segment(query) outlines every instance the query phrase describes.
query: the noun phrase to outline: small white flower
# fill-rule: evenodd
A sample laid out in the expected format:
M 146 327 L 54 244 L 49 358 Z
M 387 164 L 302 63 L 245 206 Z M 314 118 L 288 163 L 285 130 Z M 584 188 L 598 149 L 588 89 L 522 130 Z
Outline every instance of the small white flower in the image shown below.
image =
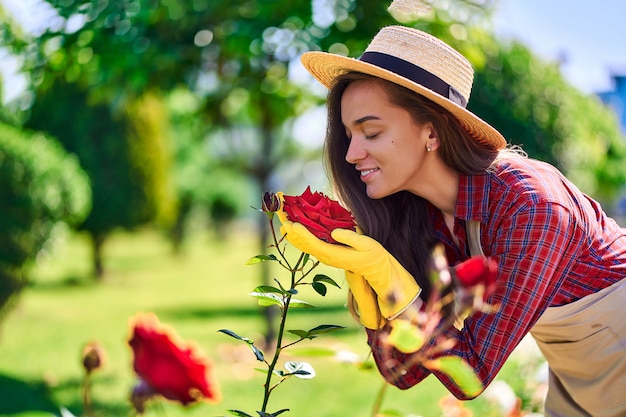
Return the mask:
M 490 401 L 498 405 L 504 413 L 509 413 L 516 405 L 517 401 L 517 397 L 514 391 L 510 386 L 510 385 L 503 381 L 498 380 L 495 381 L 487 387 L 484 393 L 485 397 Z
M 338 350 L 335 355 L 335 359 L 340 362 L 343 363 L 354 364 L 358 363 L 362 361 L 362 358 L 357 354 L 351 351 L 345 350 Z

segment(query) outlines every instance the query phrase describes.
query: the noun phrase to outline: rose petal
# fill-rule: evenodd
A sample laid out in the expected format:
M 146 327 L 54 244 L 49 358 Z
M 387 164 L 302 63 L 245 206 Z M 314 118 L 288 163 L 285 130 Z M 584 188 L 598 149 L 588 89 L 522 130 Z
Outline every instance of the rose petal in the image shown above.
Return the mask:
M 129 343 L 134 353 L 133 367 L 138 376 L 145 381 L 158 393 L 168 399 L 180 402 L 185 405 L 198 401 L 218 402 L 222 399 L 212 363 L 193 343 L 181 341 L 171 328 L 162 325 L 154 314 L 147 314 L 139 314 L 132 320 L 132 331 Z
M 317 237 L 331 243 L 338 243 L 331 236 L 331 232 L 338 228 L 356 230 L 356 226 L 352 214 L 336 201 L 330 199 L 320 192 L 311 192 L 309 185 L 304 192 L 299 196 L 283 196 L 284 202 L 284 210 L 289 220 L 303 224 L 309 231 Z
M 461 263 L 454 268 L 455 275 L 463 287 L 468 288 L 474 287 L 478 285 L 483 285 L 485 289 L 484 298 L 490 295 L 494 290 L 497 277 L 497 263 L 492 259 L 480 256 L 475 256 Z

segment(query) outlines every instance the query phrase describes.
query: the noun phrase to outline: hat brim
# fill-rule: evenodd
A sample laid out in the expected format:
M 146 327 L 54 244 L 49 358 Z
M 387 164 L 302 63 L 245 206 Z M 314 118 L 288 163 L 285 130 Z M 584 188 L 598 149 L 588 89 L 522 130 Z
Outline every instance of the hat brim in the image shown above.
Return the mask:
M 316 51 L 305 52 L 301 57 L 302 64 L 319 82 L 328 88 L 331 88 L 337 77 L 348 72 L 358 72 L 378 77 L 402 86 L 419 94 L 436 103 L 450 112 L 457 118 L 465 130 L 478 142 L 486 146 L 497 150 L 502 149 L 506 146 L 506 140 L 496 129 L 471 112 L 433 91 L 415 82 L 390 71 L 357 59 L 329 53 Z

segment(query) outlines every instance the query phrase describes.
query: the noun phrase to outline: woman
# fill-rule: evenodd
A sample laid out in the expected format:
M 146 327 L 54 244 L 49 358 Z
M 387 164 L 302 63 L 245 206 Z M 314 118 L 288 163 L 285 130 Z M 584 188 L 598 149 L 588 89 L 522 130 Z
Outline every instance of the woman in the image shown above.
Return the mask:
M 506 146 L 504 138 L 495 129 L 465 109 L 473 79 L 471 65 L 459 53 L 434 37 L 414 29 L 394 26 L 382 28 L 359 60 L 318 52 L 304 53 L 302 64 L 329 89 L 326 155 L 337 195 L 353 213 L 364 235 L 337 229 L 332 236 L 345 247 L 319 241 L 298 224 L 282 222 L 289 241 L 327 264 L 346 270 L 348 282 L 358 304 L 378 368 L 386 380 L 405 390 L 427 377 L 430 372 L 419 366 L 404 368 L 406 356 L 399 352 L 384 356 L 378 329 L 427 296 L 429 287 L 425 269 L 434 242 L 443 242 L 450 265 L 462 262 L 470 256 L 467 225 L 472 221 L 480 221 L 480 243 L 483 253 L 498 263 L 497 287 L 487 302 L 501 306 L 495 314 L 476 313 L 466 319 L 463 328 L 446 330 L 458 343 L 448 352 L 466 359 L 486 387 L 524 336 L 531 332 L 550 365 L 550 380 L 545 412 L 550 416 L 626 416 L 626 322 L 623 318 L 626 288 L 626 231 L 605 215 L 600 206 L 548 164 L 528 158 Z M 434 373 L 459 399 L 467 397 L 445 374 Z

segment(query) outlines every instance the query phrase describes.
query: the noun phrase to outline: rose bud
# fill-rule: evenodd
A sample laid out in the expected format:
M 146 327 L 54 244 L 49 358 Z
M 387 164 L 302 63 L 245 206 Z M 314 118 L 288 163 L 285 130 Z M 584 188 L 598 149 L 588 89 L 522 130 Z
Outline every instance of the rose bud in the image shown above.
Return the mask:
M 132 403 L 133 407 L 138 414 L 143 415 L 145 411 L 147 401 L 157 394 L 150 385 L 140 378 L 139 377 L 137 384 L 133 388 L 130 399 L 131 404 Z
M 87 374 L 89 374 L 103 366 L 105 357 L 105 353 L 104 350 L 100 344 L 96 342 L 90 342 L 83 348 L 82 355 L 82 363 L 85 370 Z
M 467 260 L 454 267 L 455 276 L 463 288 L 472 288 L 481 285 L 484 287 L 484 299 L 485 299 L 494 292 L 497 275 L 497 263 L 493 260 L 489 258 L 476 256 Z
M 356 225 L 352 214 L 338 203 L 319 192 L 312 193 L 308 186 L 301 196 L 283 196 L 284 204 L 283 209 L 290 221 L 300 223 L 318 238 L 330 243 L 337 243 L 331 236 L 332 231 L 336 229 L 345 229 L 356 230 Z
M 273 213 L 279 210 L 281 205 L 281 201 L 277 194 L 270 192 L 265 192 L 262 199 L 262 211 L 265 213 Z

